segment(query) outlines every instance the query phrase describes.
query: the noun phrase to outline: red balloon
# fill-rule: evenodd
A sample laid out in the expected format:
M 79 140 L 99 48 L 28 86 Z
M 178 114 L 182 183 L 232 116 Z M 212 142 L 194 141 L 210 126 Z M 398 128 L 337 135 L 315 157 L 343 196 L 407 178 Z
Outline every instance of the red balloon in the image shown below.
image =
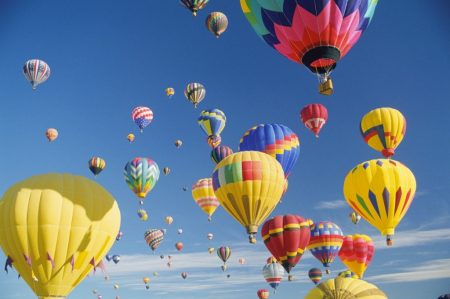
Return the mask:
M 320 104 L 308 104 L 300 111 L 301 120 L 305 126 L 309 129 L 318 137 L 320 131 L 327 121 L 328 117 L 328 112 L 326 107 Z
M 266 289 L 261 289 L 257 291 L 257 294 L 260 299 L 268 299 L 269 297 L 269 291 Z
M 288 273 L 300 260 L 310 240 L 310 229 L 309 220 L 297 215 L 286 215 L 284 216 L 277 216 L 265 222 L 261 232 L 264 243 L 270 252 L 281 264 Z
M 177 242 L 175 245 L 176 249 L 179 251 L 181 251 L 182 250 L 184 246 L 182 242 Z

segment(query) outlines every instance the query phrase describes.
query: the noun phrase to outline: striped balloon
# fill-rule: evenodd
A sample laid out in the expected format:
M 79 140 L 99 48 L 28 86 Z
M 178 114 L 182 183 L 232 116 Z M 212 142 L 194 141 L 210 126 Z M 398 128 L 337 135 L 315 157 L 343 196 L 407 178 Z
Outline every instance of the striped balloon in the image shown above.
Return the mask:
M 276 262 L 266 264 L 263 268 L 262 273 L 266 281 L 272 288 L 276 290 L 284 276 L 285 271 L 283 267 L 278 263 Z
M 47 63 L 41 60 L 37 59 L 32 59 L 27 61 L 23 67 L 23 72 L 28 81 L 31 83 L 33 90 L 40 84 L 46 81 L 49 77 L 51 73 L 50 68 Z
M 209 1 L 210 0 L 180 0 L 181 3 L 188 9 L 192 12 L 193 16 L 196 16 L 197 12 L 203 8 Z
M 309 243 L 308 248 L 314 256 L 322 263 L 324 267 L 329 267 L 335 258 L 338 254 L 343 242 L 344 237 L 342 231 L 339 226 L 331 222 L 324 221 L 316 223 L 311 226 L 311 238 Z
M 195 108 L 197 108 L 198 104 L 205 98 L 206 94 L 206 90 L 202 84 L 198 83 L 189 83 L 186 87 L 184 93 L 185 97 L 192 103 L 193 103 Z
M 363 276 L 365 271 L 372 261 L 375 249 L 374 244 L 372 240 L 369 236 L 360 234 L 351 235 L 345 236 L 342 246 L 339 252 L 339 257 L 344 265 L 348 266 L 348 269 L 357 274 L 361 279 Z
M 124 174 L 125 180 L 130 189 L 140 198 L 145 198 L 148 193 L 153 189 L 157 182 L 159 178 L 160 172 L 159 168 L 156 162 L 148 158 L 137 157 L 126 164 L 124 170 Z
M 99 157 L 95 157 L 94 155 L 88 162 L 89 168 L 94 175 L 96 176 L 100 173 L 101 173 L 104 168 L 105 168 L 106 164 L 105 160 Z
M 301 109 L 300 115 L 302 123 L 310 130 L 314 133 L 317 138 L 319 137 L 319 134 L 322 128 L 328 120 L 328 110 L 324 105 L 320 104 L 310 104 Z
M 226 15 L 221 12 L 211 12 L 206 19 L 205 23 L 208 30 L 214 34 L 217 38 L 219 38 L 221 34 L 225 32 L 228 26 L 228 20 L 226 16 Z
M 170 87 L 165 89 L 166 95 L 167 96 L 168 96 L 170 100 L 175 93 L 175 89 Z
M 140 129 L 141 132 L 143 132 L 143 129 L 149 125 L 152 122 L 153 118 L 153 113 L 151 109 L 147 107 L 141 106 L 137 106 L 139 107 L 134 108 L 131 114 L 133 121 L 137 124 Z
M 289 128 L 280 124 L 261 124 L 256 126 L 255 126 L 246 131 L 240 141 L 239 147 L 239 151 L 261 151 L 275 158 L 282 166 L 286 179 L 290 174 L 292 169 L 295 165 L 299 157 L 300 151 L 300 142 L 297 135 Z
M 321 280 L 322 276 L 322 271 L 320 269 L 316 268 L 313 268 L 309 270 L 308 275 L 312 282 L 317 285 Z
M 205 178 L 197 181 L 192 187 L 192 196 L 194 200 L 200 207 L 208 216 L 208 220 L 210 221 L 212 216 L 217 208 L 220 204 L 214 193 L 212 179 L 210 178 Z
M 233 154 L 233 152 L 231 148 L 227 146 L 223 145 L 219 145 L 211 150 L 211 159 L 217 164 L 225 158 L 232 154 Z
M 227 246 L 223 246 L 217 249 L 217 254 L 220 259 L 224 262 L 224 266 L 231 255 L 231 248 Z
M 146 231 L 144 235 L 144 238 L 146 242 L 152 250 L 153 251 L 159 247 L 164 238 L 164 236 L 163 232 L 159 229 L 150 229 Z
M 208 109 L 201 112 L 197 122 L 206 134 L 208 136 L 219 136 L 225 127 L 226 123 L 226 116 L 224 112 L 218 109 Z

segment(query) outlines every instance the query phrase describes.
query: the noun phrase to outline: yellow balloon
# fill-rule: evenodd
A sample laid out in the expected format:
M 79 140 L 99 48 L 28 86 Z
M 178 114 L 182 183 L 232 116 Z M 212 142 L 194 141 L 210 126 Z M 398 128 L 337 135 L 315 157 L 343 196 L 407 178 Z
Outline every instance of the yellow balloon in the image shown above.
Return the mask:
M 374 149 L 382 153 L 387 158 L 394 155 L 396 147 L 403 141 L 406 130 L 406 120 L 399 110 L 391 108 L 378 108 L 367 113 L 362 119 L 360 123 L 360 129 L 362 136 L 367 144 Z
M 48 299 L 65 298 L 89 273 L 102 259 L 114 243 L 120 227 L 120 211 L 116 202 L 111 194 L 97 183 L 89 179 L 80 176 L 53 173 L 42 175 L 33 176 L 14 185 L 7 190 L 0 201 L 0 244 L 5 254 L 11 259 L 16 270 L 40 299 Z
M 256 243 L 255 234 L 257 233 L 258 227 L 270 214 L 279 202 L 283 192 L 285 182 L 283 170 L 280 163 L 274 158 L 264 153 L 256 151 L 243 151 L 231 155 L 222 160 L 215 168 L 212 176 L 214 192 L 221 204 L 230 215 L 246 228 L 250 238 L 251 243 Z
M 311 290 L 303 299 L 352 299 L 356 298 L 361 299 L 386 299 L 388 298 L 386 294 L 374 285 L 359 279 L 336 277 L 338 278 L 328 280 L 320 284 L 316 287 Z
M 395 232 L 395 228 L 405 215 L 414 197 L 416 189 L 416 180 L 411 170 L 401 163 L 394 160 L 384 159 L 376 159 L 361 163 L 354 168 L 347 174 L 344 184 L 344 195 L 349 205 L 364 219 L 379 230 L 384 235 L 386 235 L 388 246 L 392 245 L 392 239 Z
M 208 220 L 211 221 L 212 216 L 220 204 L 218 200 L 215 195 L 213 187 L 211 178 L 205 178 L 197 181 L 192 187 L 192 196 L 194 200 L 199 206 L 208 216 Z

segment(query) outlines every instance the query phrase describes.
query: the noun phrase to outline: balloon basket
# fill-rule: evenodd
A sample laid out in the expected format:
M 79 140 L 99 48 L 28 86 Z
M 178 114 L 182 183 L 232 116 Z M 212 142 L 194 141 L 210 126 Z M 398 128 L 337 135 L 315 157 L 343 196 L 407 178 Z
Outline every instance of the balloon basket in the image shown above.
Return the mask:
M 319 92 L 320 94 L 329 96 L 332 95 L 333 91 L 333 84 L 331 78 L 329 78 L 324 82 L 319 84 Z

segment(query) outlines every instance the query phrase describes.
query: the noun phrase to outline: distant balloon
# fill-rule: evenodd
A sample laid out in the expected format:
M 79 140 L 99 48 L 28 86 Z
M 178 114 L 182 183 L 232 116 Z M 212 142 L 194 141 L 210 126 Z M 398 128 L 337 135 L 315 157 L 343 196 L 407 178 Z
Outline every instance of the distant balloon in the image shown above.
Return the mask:
M 113 288 L 117 290 L 118 288 L 119 290 L 119 285 L 118 284 L 114 284 L 113 287 Z
M 197 181 L 192 187 L 192 196 L 194 200 L 199 206 L 208 216 L 208 220 L 210 221 L 212 216 L 220 204 L 218 200 L 215 195 L 213 187 L 213 183 L 211 178 L 205 178 Z
M 175 248 L 179 251 L 181 251 L 182 250 L 184 246 L 182 242 L 178 242 L 175 244 Z
M 212 240 L 213 238 L 213 234 L 212 233 L 208 233 L 207 236 L 208 240 Z
M 164 259 L 164 255 L 160 255 L 160 259 Z
M 93 294 L 97 294 L 98 290 L 97 292 L 97 289 L 93 289 L 92 292 Z
M 206 90 L 202 84 L 198 83 L 191 83 L 186 86 L 184 93 L 185 97 L 193 104 L 196 109 L 198 105 L 205 98 L 206 94 Z
M 157 276 L 159 276 L 158 272 L 153 272 L 152 275 L 156 277 Z
M 183 228 L 182 230 L 181 228 L 177 230 L 178 235 L 179 234 L 182 234 L 183 232 Z
M 94 175 L 96 176 L 101 173 L 106 166 L 106 163 L 102 158 L 93 156 L 88 162 L 89 168 Z
M 144 235 L 145 240 L 149 246 L 152 250 L 153 251 L 159 247 L 164 238 L 164 236 L 163 232 L 159 229 L 149 229 L 151 230 L 147 230 Z
M 35 90 L 38 85 L 45 82 L 49 77 L 51 73 L 50 68 L 47 63 L 41 60 L 37 59 L 32 59 L 27 61 L 23 67 L 23 72 L 28 81 L 31 83 L 33 90 Z
M 175 93 L 175 89 L 171 87 L 169 87 L 165 89 L 166 96 L 170 98 L 168 99 L 171 99 Z
M 142 133 L 143 129 L 149 125 L 152 122 L 153 118 L 153 113 L 151 109 L 147 107 L 141 106 L 137 106 L 139 107 L 134 108 L 131 114 L 133 120 L 139 128 Z
M 47 138 L 49 142 L 51 142 L 57 139 L 58 135 L 58 131 L 56 129 L 52 128 L 48 128 L 45 133 Z
M 187 272 L 182 272 L 181 275 L 182 278 L 185 279 L 186 279 L 188 275 Z
M 361 220 L 361 216 L 355 212 L 351 212 L 349 216 L 353 224 L 358 224 L 360 221 Z
M 360 123 L 360 132 L 366 143 L 375 150 L 381 152 L 384 157 L 388 158 L 394 155 L 396 147 L 402 142 L 406 132 L 406 119 L 399 110 L 387 107 L 372 110 L 365 115 L 364 115 Z
M 319 133 L 327 121 L 328 119 L 328 112 L 326 107 L 321 104 L 311 104 L 304 106 L 300 113 L 302 123 L 315 134 L 316 137 L 319 137 Z
M 238 264 L 244 265 L 246 262 L 245 258 L 239 258 L 238 262 L 240 263 Z
M 167 265 L 170 269 L 172 265 L 172 261 L 168 261 L 170 262 L 167 262 Z
M 196 16 L 198 11 L 204 8 L 204 6 L 210 1 L 208 0 L 180 0 L 181 3 L 188 9 L 192 12 L 193 16 Z
M 217 164 L 225 158 L 233 153 L 232 149 L 227 146 L 223 145 L 219 145 L 212 149 L 211 154 L 211 159 Z
M 166 175 L 170 174 L 171 170 L 169 167 L 164 167 L 163 170 L 164 175 Z
M 144 277 L 143 280 L 144 283 L 147 284 L 150 282 L 150 278 L 148 277 Z
M 221 34 L 225 32 L 228 26 L 228 20 L 225 14 L 224 14 L 220 12 L 211 12 L 206 19 L 205 23 L 208 30 L 212 33 L 218 38 L 219 38 Z
M 112 255 L 108 254 L 105 256 L 105 257 L 108 262 L 112 260 Z
M 320 269 L 316 268 L 313 268 L 309 270 L 308 275 L 312 282 L 317 285 L 321 280 L 322 276 L 322 271 Z
M 278 287 L 281 281 L 284 276 L 285 271 L 283 267 L 278 263 L 276 262 L 266 264 L 263 268 L 262 273 L 265 279 L 275 291 Z
M 166 224 L 171 225 L 173 222 L 173 217 L 171 216 L 166 216 L 164 221 L 165 221 Z
M 215 250 L 215 248 L 212 247 L 208 248 L 209 255 L 210 254 L 212 254 Z
M 134 141 L 135 139 L 135 135 L 131 133 L 127 135 L 127 139 L 130 143 Z
M 266 289 L 259 289 L 257 292 L 258 298 L 261 299 L 268 299 L 270 294 L 268 290 Z
M 119 263 L 121 258 L 120 259 L 120 255 L 113 255 L 112 259 L 115 264 Z
M 116 241 L 120 241 L 123 236 L 123 232 L 121 231 L 120 230 L 116 237 Z
M 180 148 L 182 146 L 183 142 L 180 140 L 176 140 L 175 143 L 176 148 Z
M 137 212 L 137 214 L 140 219 L 140 220 L 145 221 L 149 220 L 148 219 L 148 215 L 146 211 L 147 210 L 141 209 L 140 208 Z
M 156 184 L 159 178 L 160 173 L 159 168 L 156 162 L 148 158 L 138 157 L 128 162 L 125 166 L 124 171 L 125 180 L 130 189 L 140 198 L 145 198 L 147 194 L 151 191 Z
M 231 255 L 231 248 L 227 246 L 223 246 L 217 249 L 217 254 L 220 259 L 224 262 L 224 264 L 225 266 L 227 261 Z

